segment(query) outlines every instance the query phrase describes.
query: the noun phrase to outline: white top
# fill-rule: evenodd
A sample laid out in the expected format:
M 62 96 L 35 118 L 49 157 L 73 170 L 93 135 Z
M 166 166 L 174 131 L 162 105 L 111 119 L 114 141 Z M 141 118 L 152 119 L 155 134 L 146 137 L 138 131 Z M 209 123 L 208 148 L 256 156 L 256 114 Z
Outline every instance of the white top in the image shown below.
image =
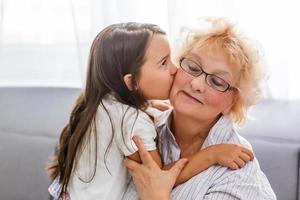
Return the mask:
M 243 168 L 236 170 L 232 170 L 218 165 L 214 165 L 205 170 L 184 183 L 174 188 L 171 194 L 172 200 L 232 200 L 275 200 L 276 197 L 267 178 L 260 168 L 259 164 L 256 158 L 254 160 L 247 163 Z M 155 122 L 159 138 L 158 144 L 162 160 L 167 164 L 174 161 L 178 160 L 180 156 L 180 149 L 171 131 L 170 130 L 171 110 L 170 110 L 163 113 Z M 251 149 L 249 142 L 239 135 L 234 128 L 232 120 L 226 116 L 222 116 L 210 131 L 202 147 L 202 149 L 215 144 L 229 143 L 234 144 L 241 144 L 246 147 Z M 131 182 L 123 198 L 125 200 L 134 200 L 139 198 L 134 186 L 133 182 Z
M 153 121 L 150 118 L 146 113 L 123 104 L 117 101 L 111 95 L 107 95 L 103 100 L 104 107 L 100 103 L 96 116 L 96 130 L 92 128 L 93 133 L 96 131 L 98 145 L 97 148 L 97 161 L 95 162 L 95 143 L 96 139 L 92 133 L 85 148 L 80 157 L 77 167 L 73 172 L 68 189 L 71 200 L 120 200 L 122 197 L 127 187 L 129 180 L 129 175 L 123 163 L 124 156 L 130 155 L 136 152 L 137 148 L 132 140 L 133 135 L 137 135 L 141 137 L 146 149 L 149 151 L 156 149 L 156 144 L 154 140 L 156 137 L 156 132 Z M 91 182 L 88 182 L 92 177 L 95 164 L 97 165 L 95 175 Z M 114 134 L 112 134 L 112 130 L 111 121 L 114 129 Z M 109 116 L 105 110 L 104 106 L 109 113 Z M 111 141 L 109 149 L 107 148 Z M 106 162 L 103 160 L 106 156 Z M 124 122 L 122 127 L 122 121 Z

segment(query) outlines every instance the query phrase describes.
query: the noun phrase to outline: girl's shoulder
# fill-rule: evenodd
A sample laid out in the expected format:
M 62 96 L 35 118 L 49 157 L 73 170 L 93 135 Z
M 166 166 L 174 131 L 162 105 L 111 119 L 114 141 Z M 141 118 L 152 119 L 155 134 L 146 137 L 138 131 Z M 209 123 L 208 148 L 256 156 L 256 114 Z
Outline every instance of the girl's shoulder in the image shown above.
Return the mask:
M 116 99 L 113 95 L 109 94 L 102 99 L 102 103 L 100 103 L 99 108 L 102 112 L 102 110 L 108 111 L 111 116 L 120 117 L 126 116 L 124 117 L 126 118 L 132 118 L 130 117 L 139 118 L 143 118 L 150 119 L 150 117 L 146 112 L 128 105 L 122 103 Z

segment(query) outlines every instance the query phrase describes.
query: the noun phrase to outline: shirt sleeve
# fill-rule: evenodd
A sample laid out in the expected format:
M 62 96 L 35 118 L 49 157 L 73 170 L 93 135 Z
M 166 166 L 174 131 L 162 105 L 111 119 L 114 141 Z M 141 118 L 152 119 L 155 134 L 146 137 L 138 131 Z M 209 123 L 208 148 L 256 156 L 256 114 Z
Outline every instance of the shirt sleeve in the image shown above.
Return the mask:
M 133 136 L 138 136 L 141 138 L 144 145 L 148 152 L 156 149 L 156 145 L 155 140 L 157 134 L 156 133 L 155 127 L 153 122 L 149 116 L 145 113 L 139 110 L 136 110 L 132 108 L 129 108 L 125 113 L 121 127 L 121 132 L 122 133 L 117 135 L 117 144 L 121 152 L 126 156 L 128 156 L 134 153 L 138 150 L 132 139 Z
M 238 170 L 231 170 L 219 178 L 216 182 L 207 192 L 203 199 L 206 200 L 213 200 L 217 199 L 226 200 L 242 200 L 257 199 L 261 199 L 276 200 L 276 197 L 266 177 L 260 169 L 256 159 L 247 164 L 245 167 Z

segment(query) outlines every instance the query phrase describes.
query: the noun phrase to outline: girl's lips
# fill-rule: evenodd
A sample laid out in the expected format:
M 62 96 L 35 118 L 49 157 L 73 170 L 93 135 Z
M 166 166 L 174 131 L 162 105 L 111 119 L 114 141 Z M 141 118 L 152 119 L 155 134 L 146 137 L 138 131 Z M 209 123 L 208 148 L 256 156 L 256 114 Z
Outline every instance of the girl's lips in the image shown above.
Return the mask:
M 197 101 L 195 102 L 199 103 L 203 105 L 203 102 L 202 102 L 196 98 L 187 93 L 188 92 L 182 91 L 183 94 L 194 101 Z

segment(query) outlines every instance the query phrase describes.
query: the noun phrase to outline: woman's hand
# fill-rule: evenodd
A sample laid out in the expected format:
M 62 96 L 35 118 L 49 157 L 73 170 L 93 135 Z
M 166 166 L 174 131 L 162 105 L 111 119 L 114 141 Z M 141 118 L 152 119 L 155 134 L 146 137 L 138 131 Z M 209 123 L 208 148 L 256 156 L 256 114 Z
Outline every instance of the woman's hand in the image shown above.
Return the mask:
M 169 200 L 171 191 L 175 183 L 177 177 L 185 165 L 188 159 L 181 159 L 169 170 L 161 170 L 144 147 L 139 137 L 134 136 L 133 139 L 139 150 L 139 154 L 142 162 L 141 164 L 129 159 L 130 158 L 125 158 L 124 162 L 129 171 L 133 178 L 134 183 L 139 194 L 142 200 Z
M 252 151 L 240 145 L 236 144 L 219 144 L 208 147 L 209 151 L 211 151 L 213 160 L 218 164 L 222 166 L 224 166 L 234 170 L 245 166 L 246 163 L 254 159 L 254 155 Z

